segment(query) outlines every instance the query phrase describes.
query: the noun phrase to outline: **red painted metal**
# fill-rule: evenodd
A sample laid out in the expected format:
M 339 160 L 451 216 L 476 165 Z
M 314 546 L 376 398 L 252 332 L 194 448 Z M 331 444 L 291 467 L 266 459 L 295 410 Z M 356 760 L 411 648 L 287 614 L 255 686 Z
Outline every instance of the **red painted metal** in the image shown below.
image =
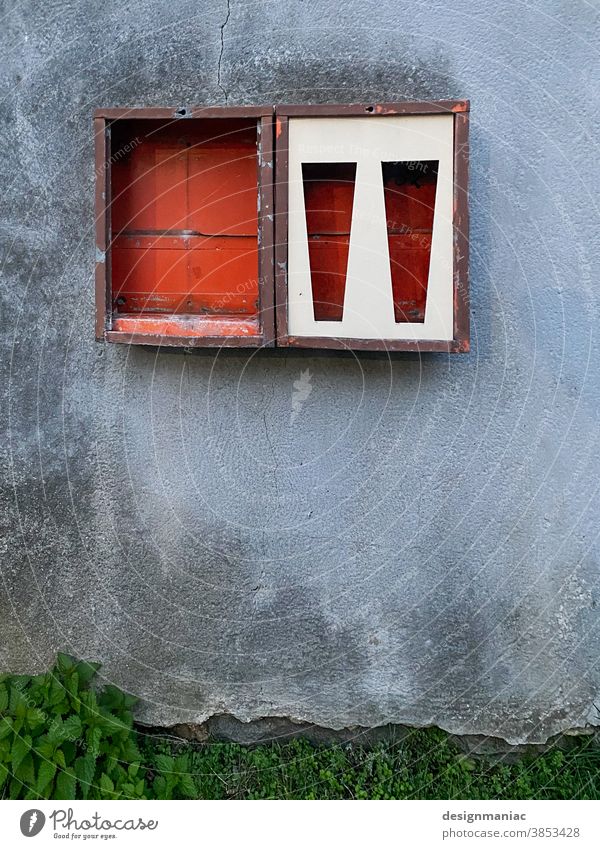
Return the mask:
M 303 168 L 303 181 L 314 314 L 315 320 L 342 321 L 343 311 L 356 171 L 356 163 L 304 163 Z
M 96 339 L 133 344 L 204 346 L 271 346 L 275 344 L 273 236 L 273 107 L 195 107 L 182 109 L 98 109 L 95 114 L 96 146 Z
M 113 296 L 116 315 L 120 313 L 218 314 L 227 315 L 238 314 L 257 315 L 259 294 L 256 238 L 240 236 L 234 240 L 221 237 L 171 236 L 118 236 L 113 243 Z
M 191 121 L 163 124 L 149 132 L 137 122 L 127 122 L 113 138 L 113 149 L 131 149 L 113 165 L 112 242 L 112 278 L 113 312 L 120 313 L 202 314 L 209 313 L 258 315 L 258 210 L 256 122 L 245 119 L 223 119 L 218 121 Z
M 437 180 L 437 162 L 433 161 L 415 162 L 386 162 L 382 163 L 389 254 L 395 317 L 395 322 L 424 322 L 427 294 Z
M 159 315 L 152 316 L 122 314 L 114 319 L 113 328 L 113 333 L 126 334 L 149 334 L 158 338 L 163 336 L 174 337 L 186 337 L 190 336 L 199 337 L 239 336 L 248 337 L 256 336 L 259 330 L 257 318 L 244 318 L 216 317 L 185 315 L 187 316 Z

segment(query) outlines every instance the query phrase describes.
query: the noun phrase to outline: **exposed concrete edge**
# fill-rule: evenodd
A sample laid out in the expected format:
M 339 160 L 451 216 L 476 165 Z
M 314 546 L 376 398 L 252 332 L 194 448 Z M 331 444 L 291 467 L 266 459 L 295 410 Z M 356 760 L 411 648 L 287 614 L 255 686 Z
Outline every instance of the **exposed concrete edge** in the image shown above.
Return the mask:
M 564 708 L 534 723 L 531 718 L 514 718 L 513 723 L 516 727 L 534 724 L 535 731 L 521 735 L 500 735 L 498 727 L 507 722 L 498 718 L 494 727 L 494 716 L 489 720 L 492 727 L 479 726 L 475 723 L 440 721 L 437 717 L 421 722 L 412 717 L 399 716 L 392 721 L 384 721 L 370 725 L 349 721 L 332 722 L 329 717 L 317 716 L 310 718 L 288 714 L 260 712 L 259 717 L 248 711 L 235 713 L 208 708 L 203 711 L 184 710 L 141 699 L 135 710 L 135 719 L 138 726 L 150 731 L 201 742 L 211 739 L 251 744 L 300 737 L 322 743 L 353 742 L 369 745 L 379 741 L 392 741 L 420 729 L 437 728 L 445 732 L 465 751 L 482 754 L 539 752 L 556 745 L 568 745 L 569 740 L 577 736 L 597 736 L 600 745 L 600 697 L 594 699 L 588 709 L 580 708 L 572 713 L 571 721 L 564 718 Z M 32 675 L 47 671 L 48 663 L 38 662 L 18 665 L 16 669 L 0 668 L 0 673 Z M 102 676 L 107 681 L 114 681 L 112 677 Z M 275 730 L 265 730 L 270 724 Z M 97 683 L 103 687 L 104 679 Z M 110 668 L 107 662 L 103 667 Z
M 370 727 L 356 725 L 339 728 L 320 725 L 291 717 L 267 716 L 251 720 L 244 720 L 231 714 L 223 713 L 213 715 L 203 722 L 181 722 L 166 727 L 139 723 L 139 727 L 147 729 L 148 733 L 170 736 L 177 740 L 199 743 L 218 742 L 232 742 L 248 745 L 283 743 L 296 738 L 307 739 L 310 743 L 327 745 L 351 743 L 367 747 L 382 743 L 393 744 L 407 738 L 416 731 L 428 728 L 438 728 L 448 734 L 450 739 L 462 752 L 489 758 L 538 754 L 551 748 L 567 749 L 574 745 L 574 738 L 582 736 L 597 736 L 598 730 L 593 726 L 569 727 L 542 740 L 527 740 L 513 741 L 494 735 L 463 733 L 438 724 L 412 725 L 391 723 Z
M 522 746 L 544 746 L 562 735 L 568 737 L 593 733 L 600 725 L 600 712 L 596 706 L 598 699 L 591 703 L 549 708 L 545 711 L 538 709 L 527 715 L 517 716 L 508 713 L 507 709 L 492 711 L 482 717 L 482 710 L 474 711 L 473 717 L 443 718 L 438 714 L 419 716 L 399 710 L 392 715 L 369 715 L 369 711 L 357 709 L 340 711 L 337 716 L 323 710 L 315 710 L 297 714 L 293 705 L 282 703 L 278 712 L 272 711 L 263 703 L 256 703 L 231 711 L 226 700 L 216 703 L 208 701 L 203 710 L 183 709 L 141 699 L 136 712 L 136 719 L 142 724 L 153 727 L 198 726 L 215 727 L 227 717 L 241 726 L 250 726 L 254 723 L 285 721 L 295 727 L 300 726 L 305 730 L 310 726 L 344 734 L 349 729 L 359 729 L 358 733 L 373 732 L 377 729 L 393 726 L 413 729 L 436 727 L 455 737 L 499 740 L 507 749 Z

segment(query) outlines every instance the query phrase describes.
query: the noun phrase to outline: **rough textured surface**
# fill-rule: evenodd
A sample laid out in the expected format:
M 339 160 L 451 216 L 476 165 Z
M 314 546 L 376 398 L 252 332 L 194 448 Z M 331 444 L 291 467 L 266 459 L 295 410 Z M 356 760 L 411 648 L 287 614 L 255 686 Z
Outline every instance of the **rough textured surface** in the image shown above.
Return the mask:
M 139 717 L 152 724 L 199 723 L 214 714 L 231 714 L 243 721 L 278 716 L 329 727 L 437 724 L 457 734 L 489 734 L 515 743 L 542 741 L 561 730 L 598 721 L 600 634 L 598 548 L 598 255 L 598 11 L 583 1 L 411 3 L 401 0 L 334 2 L 186 1 L 2 3 L 3 92 L 0 107 L 1 250 L 3 439 L 0 629 L 2 667 L 17 671 L 46 668 L 57 648 L 103 660 L 106 677 L 144 698 Z M 99 345 L 93 341 L 93 160 L 91 112 L 97 106 L 320 101 L 448 97 L 472 98 L 472 273 L 473 353 L 468 356 L 357 357 L 238 352 L 198 355 Z M 312 391 L 292 418 L 293 384 L 307 368 Z

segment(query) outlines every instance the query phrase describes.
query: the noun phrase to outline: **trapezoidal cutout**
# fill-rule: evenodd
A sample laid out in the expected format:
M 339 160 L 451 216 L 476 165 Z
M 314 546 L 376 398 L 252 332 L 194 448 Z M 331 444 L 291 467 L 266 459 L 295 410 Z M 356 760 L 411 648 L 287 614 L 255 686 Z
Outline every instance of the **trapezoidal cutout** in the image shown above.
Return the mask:
M 315 321 L 343 321 L 344 301 L 356 172 L 356 163 L 302 163 L 305 209 L 314 315 Z
M 249 336 L 258 333 L 259 276 L 257 127 L 256 120 L 225 118 L 208 120 L 158 121 L 127 120 L 115 122 L 112 128 L 111 264 L 113 312 L 117 328 L 121 319 L 131 318 L 180 319 L 177 331 L 201 317 L 212 318 L 220 333 L 228 319 Z
M 423 324 L 425 317 L 438 171 L 438 160 L 382 162 L 382 171 L 384 190 L 389 255 L 395 318 L 396 323 L 411 322 Z

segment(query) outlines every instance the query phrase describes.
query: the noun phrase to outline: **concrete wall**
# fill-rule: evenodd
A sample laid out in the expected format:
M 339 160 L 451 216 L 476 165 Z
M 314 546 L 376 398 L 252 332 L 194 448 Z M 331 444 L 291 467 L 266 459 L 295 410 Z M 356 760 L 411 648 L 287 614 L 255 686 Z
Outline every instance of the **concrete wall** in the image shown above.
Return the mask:
M 0 144 L 3 441 L 2 446 L 1 666 L 15 671 L 45 668 L 58 648 L 103 661 L 106 677 L 144 698 L 139 717 L 154 723 L 200 722 L 217 713 L 245 720 L 286 716 L 332 728 L 400 723 L 439 725 L 456 733 L 491 734 L 513 741 L 539 741 L 563 729 L 596 722 L 599 681 L 598 456 L 598 82 L 598 14 L 588 2 L 497 3 L 486 0 L 423 4 L 397 0 L 242 2 L 13 2 L 3 3 Z M 96 106 L 380 100 L 465 97 L 472 99 L 472 354 L 383 357 L 262 353 L 191 354 L 96 344 L 93 340 L 93 155 L 91 113 Z M 312 391 L 291 423 L 294 384 L 308 368 Z

